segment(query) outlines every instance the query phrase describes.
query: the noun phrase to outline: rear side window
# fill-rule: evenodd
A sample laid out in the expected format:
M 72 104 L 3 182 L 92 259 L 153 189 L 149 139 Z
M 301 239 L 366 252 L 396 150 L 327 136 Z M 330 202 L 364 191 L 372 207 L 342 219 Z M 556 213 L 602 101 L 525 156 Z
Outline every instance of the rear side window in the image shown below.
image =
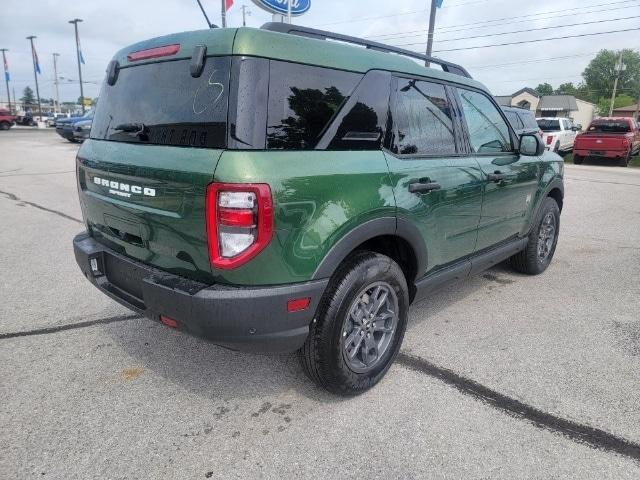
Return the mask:
M 487 96 L 478 92 L 462 89 L 458 89 L 467 126 L 469 135 L 469 141 L 474 152 L 481 153 L 486 153 L 505 152 L 512 151 L 511 138 L 507 124 L 496 107 Z
M 305 150 L 314 149 L 334 117 L 349 97 L 361 79 L 361 74 L 271 60 L 270 72 L 267 129 L 267 149 Z
M 399 78 L 398 81 L 394 119 L 395 125 L 394 143 L 392 149 L 394 153 L 403 154 L 420 154 L 431 155 L 456 153 L 456 147 L 451 107 L 443 85 L 411 79 Z
M 226 140 L 230 62 L 230 57 L 208 57 L 201 77 L 194 78 L 189 74 L 190 59 L 145 64 L 120 69 L 115 85 L 103 84 L 91 131 L 91 138 L 114 141 L 178 146 L 220 148 L 225 147 Z
M 505 115 L 513 127 L 514 129 L 519 130 L 523 128 L 523 125 L 518 114 L 512 111 L 505 111 Z

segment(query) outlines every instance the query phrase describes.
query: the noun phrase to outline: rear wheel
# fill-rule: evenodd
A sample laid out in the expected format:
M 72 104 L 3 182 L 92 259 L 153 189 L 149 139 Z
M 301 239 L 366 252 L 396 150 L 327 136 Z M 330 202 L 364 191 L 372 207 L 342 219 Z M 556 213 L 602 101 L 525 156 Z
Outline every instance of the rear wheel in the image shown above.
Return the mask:
M 584 157 L 578 155 L 574 155 L 573 159 L 573 163 L 577 165 L 579 165 L 583 164 L 584 158 Z
M 519 272 L 531 275 L 536 275 L 544 272 L 549 265 L 554 255 L 558 239 L 560 223 L 560 211 L 557 203 L 553 198 L 547 197 L 543 202 L 533 227 L 528 237 L 528 241 L 524 250 L 511 257 L 511 265 Z
M 0 130 L 9 130 L 10 126 L 11 126 L 9 122 L 3 121 L 4 122 L 0 122 Z
M 342 265 L 332 279 L 320 304 L 317 315 L 311 326 L 309 335 L 300 353 L 303 366 L 310 378 L 329 391 L 343 395 L 355 395 L 363 392 L 377 384 L 384 376 L 397 355 L 406 329 L 409 300 L 406 279 L 398 264 L 388 257 L 373 252 L 358 252 Z
M 553 151 L 554 153 L 558 153 L 559 155 L 559 151 L 560 145 L 559 140 L 555 145 Z
M 623 167 L 627 167 L 631 160 L 632 155 L 631 150 L 630 150 L 627 155 L 619 159 L 619 166 Z

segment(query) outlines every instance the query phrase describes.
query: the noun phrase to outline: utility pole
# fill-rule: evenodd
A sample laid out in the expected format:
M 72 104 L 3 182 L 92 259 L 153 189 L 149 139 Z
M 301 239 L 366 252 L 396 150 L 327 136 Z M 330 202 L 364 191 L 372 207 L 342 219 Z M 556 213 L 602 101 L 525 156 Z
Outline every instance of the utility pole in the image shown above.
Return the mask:
M 287 18 L 288 24 L 291 24 L 292 22 L 292 0 L 288 0 L 287 3 Z
M 55 75 L 54 79 L 56 98 L 56 104 L 54 110 L 55 113 L 58 113 L 60 109 L 59 94 L 58 80 L 57 67 L 57 57 L 61 55 L 57 53 L 53 53 L 54 77 Z
M 221 0 L 221 12 L 222 24 L 222 28 L 226 28 L 226 0 Z
M 10 113 L 12 113 L 11 98 L 9 88 L 9 75 L 7 63 L 6 58 L 6 54 L 5 52 L 9 50 L 5 48 L 1 48 L 3 49 L 0 49 L 2 52 L 4 69 L 5 77 L 6 87 L 8 102 L 8 108 Z
M 81 57 L 79 40 L 78 27 L 78 23 L 83 21 L 81 19 L 77 18 L 69 21 L 70 24 L 74 24 L 76 44 L 77 56 L 77 61 L 79 76 L 80 89 L 80 93 L 81 107 L 83 116 L 85 112 L 82 75 L 81 64 Z
M 32 56 L 33 65 L 36 90 L 38 106 L 38 113 L 41 119 L 42 118 L 41 103 L 39 93 L 38 77 L 37 68 L 35 48 L 33 42 L 34 39 L 38 37 L 34 36 L 29 36 L 25 38 L 30 40 Z
M 617 73 L 614 82 L 613 90 L 611 100 L 609 112 L 609 118 L 613 115 L 614 104 L 617 91 L 618 84 L 621 73 L 624 69 L 624 65 L 622 59 L 622 51 L 620 51 L 619 58 L 616 67 Z
M 251 11 L 248 10 L 246 5 L 243 4 L 241 7 L 242 13 L 243 22 L 243 26 L 247 27 L 246 26 L 246 16 L 251 16 Z
M 427 56 L 430 57 L 432 56 L 432 52 L 434 31 L 435 26 L 436 12 L 438 0 L 431 0 L 431 4 L 429 24 L 426 53 Z M 425 66 L 429 67 L 430 63 L 425 61 Z

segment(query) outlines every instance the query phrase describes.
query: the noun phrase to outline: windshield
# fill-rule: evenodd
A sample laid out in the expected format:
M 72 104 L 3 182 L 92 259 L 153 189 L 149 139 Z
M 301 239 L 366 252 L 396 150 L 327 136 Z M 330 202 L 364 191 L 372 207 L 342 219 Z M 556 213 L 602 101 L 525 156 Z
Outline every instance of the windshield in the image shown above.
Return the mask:
M 537 123 L 540 129 L 544 132 L 555 131 L 559 131 L 560 129 L 560 121 L 558 120 L 548 119 L 550 120 L 544 119 L 538 119 Z
M 223 148 L 226 142 L 228 99 L 228 89 L 231 59 L 227 57 L 209 57 L 199 78 L 190 76 L 190 59 L 153 63 L 120 69 L 115 85 L 111 86 L 105 82 L 102 87 L 90 138 L 112 141 L 194 147 Z
M 594 122 L 588 127 L 587 133 L 625 133 L 630 132 L 630 123 L 626 121 L 604 120 Z

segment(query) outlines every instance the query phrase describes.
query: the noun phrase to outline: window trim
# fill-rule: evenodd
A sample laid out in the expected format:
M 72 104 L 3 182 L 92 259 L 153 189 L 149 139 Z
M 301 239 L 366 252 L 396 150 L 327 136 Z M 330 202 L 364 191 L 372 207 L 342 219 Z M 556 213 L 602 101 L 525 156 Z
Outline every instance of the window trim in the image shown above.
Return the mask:
M 389 143 L 382 150 L 398 159 L 414 160 L 423 159 L 457 158 L 464 157 L 470 155 L 462 148 L 464 139 L 461 133 L 458 118 L 458 106 L 451 96 L 450 87 L 450 83 L 427 77 L 416 76 L 394 72 L 391 72 L 392 77 L 391 84 L 391 90 L 389 111 L 392 113 L 392 124 L 390 128 Z M 397 123 L 395 120 L 397 118 L 398 90 L 398 79 L 412 80 L 432 83 L 444 86 L 446 96 L 452 111 L 452 123 L 454 131 L 454 144 L 455 152 L 443 154 L 433 153 L 402 154 L 392 151 L 398 134 Z

